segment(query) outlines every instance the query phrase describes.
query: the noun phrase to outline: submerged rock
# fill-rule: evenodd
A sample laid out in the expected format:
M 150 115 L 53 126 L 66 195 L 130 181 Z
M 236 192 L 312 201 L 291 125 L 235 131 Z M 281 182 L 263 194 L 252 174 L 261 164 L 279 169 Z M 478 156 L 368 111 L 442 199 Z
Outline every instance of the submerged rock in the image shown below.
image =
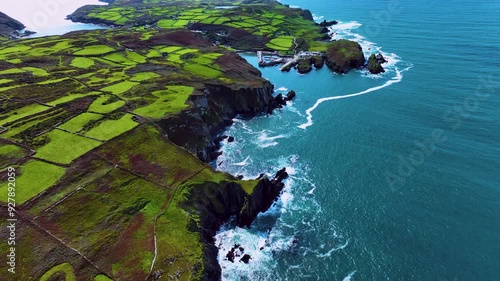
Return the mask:
M 230 262 L 234 262 L 235 255 L 234 253 L 234 249 L 231 249 L 226 255 L 226 259 L 230 261 Z
M 248 264 L 250 259 L 251 259 L 251 256 L 247 254 L 245 254 L 240 260 L 240 262 L 245 262 L 243 263 Z
M 295 91 L 291 90 L 287 93 L 287 94 L 285 98 L 285 101 L 289 101 L 293 100 L 296 96 L 296 95 Z
M 334 20 L 333 21 L 329 21 L 323 20 L 319 25 L 323 27 L 327 27 L 330 26 L 335 25 L 339 22 Z

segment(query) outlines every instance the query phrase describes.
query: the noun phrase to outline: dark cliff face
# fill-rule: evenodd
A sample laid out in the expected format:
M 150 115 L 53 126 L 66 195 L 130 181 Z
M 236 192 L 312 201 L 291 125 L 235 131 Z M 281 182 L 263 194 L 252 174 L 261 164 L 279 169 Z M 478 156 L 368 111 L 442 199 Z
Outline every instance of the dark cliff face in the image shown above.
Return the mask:
M 208 162 L 215 160 L 218 155 L 216 151 L 220 148 L 218 136 L 226 127 L 232 123 L 232 119 L 238 115 L 245 117 L 252 117 L 258 114 L 272 112 L 273 90 L 273 85 L 269 82 L 265 80 L 260 87 L 250 88 L 242 88 L 235 90 L 223 85 L 213 85 L 207 84 L 201 94 L 195 94 L 190 97 L 190 101 L 193 105 L 191 108 L 180 113 L 160 121 L 158 123 L 169 139 L 177 145 L 185 147 L 203 161 Z
M 277 199 L 284 187 L 283 180 L 289 177 L 284 167 L 283 169 L 277 172 L 274 178 L 270 180 L 266 178 L 262 179 L 254 189 L 253 192 L 247 199 L 237 218 L 238 226 L 243 227 L 249 227 L 253 221 L 260 212 L 264 212 L 268 210 Z
M 346 40 L 339 40 L 331 43 L 325 55 L 326 63 L 327 66 L 334 71 L 340 73 L 347 73 L 352 69 L 356 69 L 362 67 L 365 63 L 365 58 L 363 54 L 361 46 L 357 42 Z
M 169 139 L 177 145 L 185 147 L 205 162 L 210 162 L 217 159 L 220 139 L 218 136 L 232 121 L 235 116 L 252 117 L 259 114 L 272 112 L 276 104 L 272 95 L 274 86 L 269 82 L 260 78 L 260 73 L 247 74 L 249 79 L 254 79 L 247 83 L 247 87 L 236 89 L 224 85 L 206 84 L 203 90 L 191 96 L 189 101 L 192 105 L 190 108 L 176 115 L 160 120 L 158 124 Z M 249 226 L 260 212 L 265 212 L 276 201 L 284 186 L 283 180 L 288 176 L 284 168 L 271 179 L 265 177 L 260 180 L 249 195 L 237 182 L 206 183 L 192 187 L 187 200 L 183 205 L 186 211 L 198 214 L 200 218 L 199 224 L 191 222 L 191 230 L 199 232 L 204 243 L 204 255 L 205 259 L 203 280 L 220 280 L 221 270 L 217 260 L 218 249 L 214 244 L 213 238 L 223 223 L 227 222 L 232 216 L 236 217 L 236 224 L 241 227 Z
M 25 27 L 22 23 L 16 20 L 1 12 L 0 13 L 0 36 L 8 37 L 12 35 L 15 32 L 24 29 Z
M 284 186 L 283 181 L 288 175 L 283 168 L 271 179 L 265 177 L 260 180 L 253 190 L 252 194 L 247 194 L 239 184 L 233 182 L 209 183 L 201 184 L 192 188 L 188 197 L 189 198 L 182 206 L 188 211 L 196 210 L 200 217 L 200 224 L 192 222 L 191 226 L 192 230 L 200 232 L 204 243 L 205 266 L 204 273 L 204 280 L 219 280 L 221 275 L 221 270 L 217 260 L 218 249 L 214 244 L 213 238 L 223 223 L 227 222 L 232 216 L 236 217 L 236 222 L 238 226 L 249 226 L 259 213 L 267 211 L 277 199 Z

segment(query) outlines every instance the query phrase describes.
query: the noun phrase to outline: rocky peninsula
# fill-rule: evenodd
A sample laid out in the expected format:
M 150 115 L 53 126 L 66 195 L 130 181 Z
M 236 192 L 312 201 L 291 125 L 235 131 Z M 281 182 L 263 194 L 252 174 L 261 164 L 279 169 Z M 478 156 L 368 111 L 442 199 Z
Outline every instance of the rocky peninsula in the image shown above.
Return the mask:
M 236 115 L 248 117 L 270 113 L 294 97 L 296 92 L 274 96 L 274 86 L 262 77 L 260 72 L 240 57 L 234 50 L 267 51 L 293 57 L 305 51 L 313 57 L 298 57 L 297 66 L 302 73 L 326 63 L 332 70 L 345 73 L 365 63 L 358 43 L 341 41 L 325 42 L 324 24 L 314 23 L 310 11 L 291 8 L 271 0 L 234 2 L 176 1 L 153 3 L 149 1 L 116 0 L 105 6 L 84 6 L 68 17 L 75 21 L 109 25 L 112 29 L 73 32 L 60 36 L 3 41 L 0 50 L 0 177 L 4 177 L 10 165 L 19 172 L 18 184 L 32 187 L 18 192 L 19 237 L 24 241 L 16 250 L 25 258 L 18 268 L 18 279 L 135 280 L 219 280 L 220 272 L 213 237 L 218 228 L 232 216 L 236 216 L 236 225 L 248 227 L 258 213 L 266 211 L 279 196 L 288 173 L 280 169 L 275 175 L 245 181 L 225 173 L 216 172 L 208 163 L 217 158 L 223 131 Z M 6 207 L 7 197 L 0 197 L 2 210 Z M 217 5 L 230 5 L 232 9 L 218 9 Z M 0 212 L 4 222 L 6 212 Z M 7 252 L 5 244 L 0 249 Z
M 8 38 L 12 38 L 12 37 L 16 38 L 26 34 L 22 34 L 19 32 L 25 28 L 24 24 L 16 20 L 1 12 L 0 13 L 0 37 Z M 32 32 L 27 32 L 27 36 L 28 35 L 34 33 Z

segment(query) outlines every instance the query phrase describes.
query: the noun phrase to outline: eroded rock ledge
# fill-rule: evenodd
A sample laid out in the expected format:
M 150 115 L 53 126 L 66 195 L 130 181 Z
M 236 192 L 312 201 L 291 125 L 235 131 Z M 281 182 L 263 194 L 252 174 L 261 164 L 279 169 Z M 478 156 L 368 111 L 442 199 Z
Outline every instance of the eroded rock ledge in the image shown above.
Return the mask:
M 219 280 L 221 275 L 221 268 L 217 261 L 218 248 L 214 244 L 214 237 L 219 228 L 233 216 L 235 216 L 237 225 L 241 227 L 249 226 L 260 212 L 264 212 L 268 210 L 277 199 L 284 186 L 283 181 L 289 176 L 283 167 L 272 179 L 266 177 L 262 178 L 254 188 L 252 193 L 248 194 L 239 184 L 235 183 L 222 182 L 218 184 L 212 183 L 207 183 L 201 184 L 191 189 L 189 199 L 185 203 L 183 207 L 187 210 L 198 210 L 200 217 L 200 223 L 191 222 L 191 230 L 200 232 L 202 237 L 205 241 L 204 246 L 205 263 L 204 280 Z

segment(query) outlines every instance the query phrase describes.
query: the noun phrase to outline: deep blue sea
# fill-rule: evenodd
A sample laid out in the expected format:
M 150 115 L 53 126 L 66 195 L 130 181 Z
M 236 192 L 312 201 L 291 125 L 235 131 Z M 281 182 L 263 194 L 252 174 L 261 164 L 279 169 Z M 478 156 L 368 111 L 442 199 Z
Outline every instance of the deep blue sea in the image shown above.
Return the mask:
M 449 0 L 445 1 L 412 1 L 282 0 L 283 3 L 310 9 L 318 19 L 342 21 L 331 30 L 334 38 L 347 38 L 359 41 L 367 54 L 381 52 L 390 59 L 383 76 L 372 76 L 358 70 L 345 75 L 335 75 L 325 68 L 302 76 L 295 72 L 281 73 L 278 68 L 261 68 L 262 73 L 281 93 L 293 88 L 298 94 L 292 104 L 268 117 L 264 116 L 249 120 L 235 119 L 235 124 L 225 133 L 236 137 L 236 142 L 223 145 L 223 163 L 218 169 L 252 178 L 263 172 L 271 174 L 285 166 L 291 175 L 278 204 L 260 217 L 249 230 L 225 226 L 217 235 L 224 280 L 419 280 L 460 281 L 467 280 L 500 281 L 500 76 L 500 1 Z M 252 257 L 248 265 L 223 260 L 227 250 L 236 243 L 241 244 Z M 244 54 L 247 60 L 256 66 L 256 55 Z

